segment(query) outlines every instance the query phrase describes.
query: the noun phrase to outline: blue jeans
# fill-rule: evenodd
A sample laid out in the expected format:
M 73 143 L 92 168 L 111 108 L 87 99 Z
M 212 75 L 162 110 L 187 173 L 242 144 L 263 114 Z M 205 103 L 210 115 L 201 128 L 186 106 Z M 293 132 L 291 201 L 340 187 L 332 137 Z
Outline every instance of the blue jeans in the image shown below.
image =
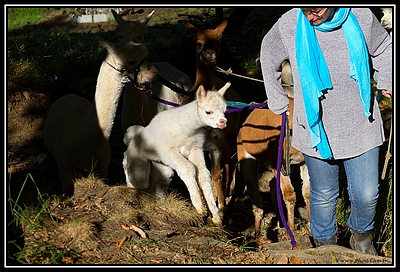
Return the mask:
M 377 147 L 356 157 L 340 160 L 323 160 L 303 154 L 308 168 L 310 179 L 310 227 L 313 238 L 326 242 L 330 242 L 337 232 L 336 215 L 336 210 L 337 200 L 339 196 L 339 168 L 341 163 L 343 163 L 347 179 L 347 186 L 351 208 L 350 215 L 347 222 L 347 226 L 358 232 L 366 232 L 374 229 L 374 220 L 379 192 L 379 147 Z

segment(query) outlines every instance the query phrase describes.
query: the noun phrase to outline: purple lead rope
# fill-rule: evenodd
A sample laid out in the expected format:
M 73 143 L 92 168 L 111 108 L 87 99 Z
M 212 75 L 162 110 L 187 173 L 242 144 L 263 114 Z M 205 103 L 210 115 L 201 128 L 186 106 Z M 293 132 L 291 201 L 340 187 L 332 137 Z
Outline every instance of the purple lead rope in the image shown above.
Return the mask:
M 282 164 L 283 144 L 286 122 L 286 112 L 282 113 L 282 121 L 278 150 L 277 166 L 276 187 L 276 191 L 278 206 L 280 217 L 285 227 L 285 228 L 291 239 L 292 248 L 296 247 L 297 243 L 296 242 L 293 234 L 287 224 L 283 210 L 282 205 L 280 186 L 280 177 Z

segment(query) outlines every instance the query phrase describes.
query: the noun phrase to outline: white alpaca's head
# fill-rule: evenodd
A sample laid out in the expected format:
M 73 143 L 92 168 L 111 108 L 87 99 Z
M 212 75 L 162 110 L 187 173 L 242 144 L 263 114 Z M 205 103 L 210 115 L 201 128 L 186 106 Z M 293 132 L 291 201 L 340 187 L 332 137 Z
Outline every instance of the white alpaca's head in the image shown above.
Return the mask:
M 389 31 L 392 31 L 392 8 L 381 8 L 383 15 L 383 17 L 381 19 L 381 23 L 384 28 Z
M 198 114 L 203 123 L 207 126 L 214 128 L 218 128 L 222 129 L 226 127 L 227 123 L 227 119 L 225 117 L 225 113 L 227 106 L 227 104 L 224 98 L 225 91 L 230 87 L 231 83 L 227 82 L 220 90 L 216 91 L 206 91 L 202 85 L 200 85 L 196 93 L 196 102 L 198 106 Z
M 141 85 L 148 83 L 156 79 L 158 72 L 156 68 L 147 61 L 148 53 L 147 47 L 145 45 L 131 41 L 126 42 L 122 41 L 117 43 L 113 43 L 104 39 L 100 39 L 99 44 L 106 48 L 109 53 L 106 60 L 114 69 L 120 72 L 124 78 L 122 82 L 128 82 L 133 81 L 138 84 Z
M 117 21 L 118 25 L 116 29 L 116 33 L 118 38 L 123 41 L 133 41 L 137 43 L 144 43 L 144 36 L 147 31 L 147 25 L 151 18 L 154 12 L 154 10 L 149 13 L 146 17 L 139 21 L 125 21 L 116 11 L 112 9 L 112 12 L 115 20 Z

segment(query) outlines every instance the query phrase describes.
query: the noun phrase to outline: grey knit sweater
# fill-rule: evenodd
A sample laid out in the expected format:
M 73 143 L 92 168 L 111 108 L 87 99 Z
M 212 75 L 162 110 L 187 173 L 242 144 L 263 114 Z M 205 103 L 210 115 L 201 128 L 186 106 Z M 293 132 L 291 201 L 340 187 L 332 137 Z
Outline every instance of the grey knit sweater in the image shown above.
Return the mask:
M 384 134 L 381 114 L 375 97 L 373 97 L 373 121 L 369 122 L 364 113 L 359 88 L 355 80 L 349 77 L 350 62 L 347 44 L 342 29 L 329 32 L 316 31 L 316 35 L 330 73 L 333 89 L 328 91 L 321 103 L 322 120 L 333 155 L 334 159 L 342 159 L 356 156 L 382 144 L 384 140 Z M 276 114 L 280 114 L 288 110 L 288 98 L 281 85 L 280 77 L 281 63 L 285 60 L 289 60 L 292 68 L 294 87 L 294 110 L 291 114 L 293 118 L 292 146 L 307 155 L 320 158 L 318 151 L 312 148 L 304 108 L 302 91 L 297 68 L 295 43 L 296 35 L 297 8 L 285 12 L 264 37 L 262 41 L 260 58 L 264 83 L 268 100 L 268 108 Z M 392 39 L 374 15 L 369 8 L 353 8 L 352 11 L 356 17 L 362 29 L 371 58 L 378 89 L 392 90 Z

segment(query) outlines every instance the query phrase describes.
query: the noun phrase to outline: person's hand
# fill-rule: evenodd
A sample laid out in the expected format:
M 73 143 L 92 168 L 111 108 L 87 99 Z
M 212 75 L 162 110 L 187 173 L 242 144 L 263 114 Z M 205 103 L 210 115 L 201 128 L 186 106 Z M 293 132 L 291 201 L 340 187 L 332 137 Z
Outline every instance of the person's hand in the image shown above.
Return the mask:
M 382 90 L 382 95 L 390 99 L 391 99 L 391 97 L 392 91 L 386 90 Z

